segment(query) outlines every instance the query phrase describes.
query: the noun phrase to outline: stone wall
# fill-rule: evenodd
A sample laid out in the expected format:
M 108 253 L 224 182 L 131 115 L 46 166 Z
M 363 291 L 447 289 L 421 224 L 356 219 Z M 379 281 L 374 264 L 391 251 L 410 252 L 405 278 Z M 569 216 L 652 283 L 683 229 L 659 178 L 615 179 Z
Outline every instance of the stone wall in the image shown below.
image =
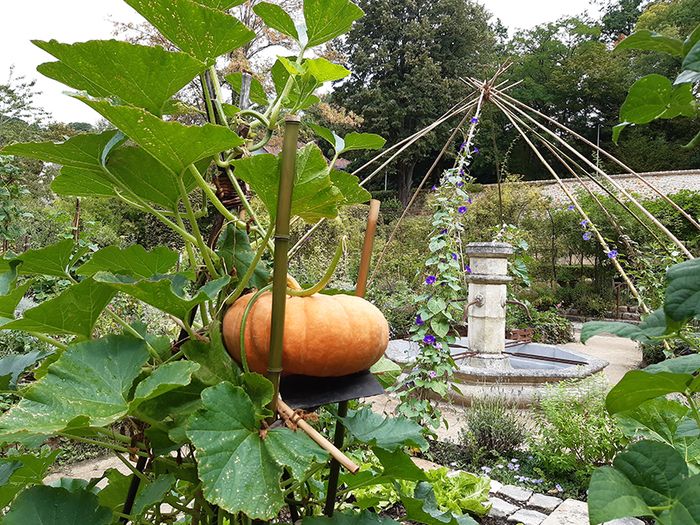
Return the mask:
M 694 170 L 658 172 L 648 172 L 638 174 L 646 181 L 665 195 L 672 194 L 684 189 L 700 191 L 700 169 Z M 653 198 L 657 196 L 654 191 L 633 175 L 627 174 L 611 175 L 615 182 L 626 190 L 641 195 L 646 198 Z M 556 203 L 567 203 L 568 199 L 559 184 L 552 180 L 515 183 L 538 187 L 543 195 L 550 197 Z M 569 191 L 575 192 L 581 188 L 581 184 L 575 179 L 564 179 L 564 183 Z M 593 181 L 586 180 L 585 184 L 599 194 L 603 192 Z

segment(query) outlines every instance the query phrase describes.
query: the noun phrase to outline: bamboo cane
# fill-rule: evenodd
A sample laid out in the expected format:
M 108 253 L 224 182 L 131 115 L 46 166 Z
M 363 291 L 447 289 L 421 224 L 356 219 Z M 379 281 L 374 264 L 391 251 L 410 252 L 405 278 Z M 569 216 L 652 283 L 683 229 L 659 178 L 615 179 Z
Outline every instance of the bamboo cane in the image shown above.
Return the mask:
M 270 337 L 270 350 L 267 377 L 273 384 L 273 395 L 269 408 L 273 414 L 277 413 L 280 379 L 282 368 L 283 342 L 286 304 L 288 253 L 292 196 L 296 164 L 296 155 L 300 122 L 299 116 L 290 115 L 286 117 L 277 207 L 272 298 L 271 328 Z

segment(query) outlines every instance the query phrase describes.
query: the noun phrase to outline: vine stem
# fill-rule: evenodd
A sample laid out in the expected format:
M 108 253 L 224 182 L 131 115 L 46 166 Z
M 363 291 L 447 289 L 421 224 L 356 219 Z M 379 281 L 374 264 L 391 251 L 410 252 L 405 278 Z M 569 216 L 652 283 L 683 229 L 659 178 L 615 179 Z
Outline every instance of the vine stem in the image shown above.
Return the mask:
M 29 335 L 39 340 L 57 348 L 58 349 L 63 351 L 67 349 L 67 345 L 57 340 L 46 335 L 35 332 L 29 332 Z
M 115 454 L 120 461 L 137 477 L 146 483 L 150 483 L 150 481 L 146 475 L 142 472 L 137 469 L 119 452 L 115 450 Z
M 694 399 L 692 393 L 684 393 L 684 395 L 688 401 L 698 426 L 700 427 L 700 411 Z
M 151 457 L 147 453 L 140 451 L 134 451 L 124 447 L 117 445 L 100 441 L 64 433 L 58 433 L 59 436 L 72 440 L 105 448 L 110 449 L 117 452 L 134 454 L 138 456 L 147 458 Z
M 158 365 L 163 362 L 156 350 L 152 346 L 145 338 L 145 337 L 132 327 L 127 321 L 122 318 L 115 312 L 108 307 L 106 310 L 112 319 L 124 328 L 127 332 L 135 337 L 144 341 L 146 345 L 148 352 Z
M 227 220 L 231 222 L 237 222 L 237 217 L 230 212 L 223 204 L 199 171 L 194 164 L 190 164 L 189 170 L 194 177 L 198 185 L 204 192 L 207 197 L 212 203 L 219 213 Z
M 241 364 L 246 374 L 251 372 L 247 361 L 247 355 L 245 349 L 245 331 L 247 320 L 254 305 L 261 296 L 272 288 L 272 285 L 269 285 L 256 292 L 245 307 L 241 320 L 239 345 L 240 343 Z
M 339 243 L 332 261 L 321 280 L 317 284 L 310 288 L 306 289 L 299 289 L 299 290 L 287 287 L 287 294 L 294 297 L 307 297 L 320 292 L 326 287 L 332 278 L 333 275 L 342 256 L 346 238 L 344 236 Z
M 187 190 L 181 177 L 178 177 L 178 184 L 182 202 L 185 208 L 196 242 L 209 272 L 212 277 L 218 277 L 218 273 L 207 250 L 208 248 L 205 243 L 202 236 L 188 195 Z
M 241 201 L 246 213 L 250 216 L 259 232 L 267 231 L 262 226 L 245 193 L 241 187 L 233 171 L 230 166 L 225 168 L 226 174 Z M 274 251 L 274 246 L 268 239 L 268 243 L 272 251 Z

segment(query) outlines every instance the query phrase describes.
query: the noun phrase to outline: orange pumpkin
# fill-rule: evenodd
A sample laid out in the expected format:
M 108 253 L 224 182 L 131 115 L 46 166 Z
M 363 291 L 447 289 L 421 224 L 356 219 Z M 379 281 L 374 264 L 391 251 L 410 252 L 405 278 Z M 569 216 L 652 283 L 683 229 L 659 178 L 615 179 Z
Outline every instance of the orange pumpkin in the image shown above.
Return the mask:
M 320 377 L 337 377 L 366 370 L 379 360 L 388 346 L 389 329 L 387 321 L 379 310 L 369 302 L 357 296 L 316 294 L 308 297 L 287 297 L 283 346 L 283 368 L 285 374 L 299 374 Z M 245 333 L 245 349 L 248 364 L 251 370 L 263 374 L 267 371 L 270 339 L 272 293 L 267 291 L 261 295 L 251 309 L 246 322 Z M 244 310 L 254 294 L 248 294 L 236 301 L 226 312 L 223 322 L 223 335 L 228 352 L 237 362 L 241 363 L 240 332 Z

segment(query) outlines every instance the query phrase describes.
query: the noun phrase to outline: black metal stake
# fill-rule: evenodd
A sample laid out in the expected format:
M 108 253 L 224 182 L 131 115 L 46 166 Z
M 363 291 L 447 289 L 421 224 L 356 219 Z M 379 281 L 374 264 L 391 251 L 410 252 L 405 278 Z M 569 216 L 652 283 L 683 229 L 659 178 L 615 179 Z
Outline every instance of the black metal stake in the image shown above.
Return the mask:
M 123 509 L 123 514 L 129 515 L 131 513 L 140 484 L 140 477 L 134 475 L 131 481 Z M 148 459 L 147 457 L 139 456 L 135 467 L 137 471 L 142 473 L 145 469 Z M 128 517 L 121 517 L 119 522 L 124 524 L 128 523 Z
M 324 510 L 324 514 L 329 517 L 332 517 L 334 512 L 339 480 L 340 465 L 335 459 L 331 459 L 327 495 Z M 336 423 L 333 445 L 340 449 L 343 446 L 345 434 L 345 427 L 339 419 Z M 338 418 L 347 417 L 348 407 L 348 401 L 343 401 L 338 404 Z

